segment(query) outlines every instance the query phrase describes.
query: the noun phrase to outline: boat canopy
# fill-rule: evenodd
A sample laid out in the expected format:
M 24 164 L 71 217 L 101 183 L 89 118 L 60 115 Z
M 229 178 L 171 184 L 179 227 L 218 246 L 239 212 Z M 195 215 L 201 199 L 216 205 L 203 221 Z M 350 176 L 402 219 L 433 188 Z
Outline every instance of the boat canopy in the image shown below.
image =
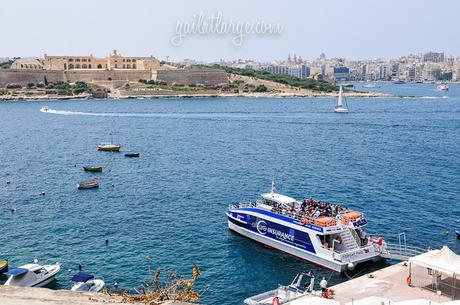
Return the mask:
M 296 202 L 296 200 L 294 198 L 280 194 L 276 193 L 266 193 L 261 195 L 264 199 L 274 201 L 281 204 L 291 204 Z
M 72 277 L 71 280 L 77 282 L 85 282 L 94 278 L 94 276 L 86 273 L 80 272 Z
M 15 268 L 17 269 L 13 269 L 5 273 L 6 275 L 11 276 L 18 276 L 26 273 L 30 270 L 23 268 Z

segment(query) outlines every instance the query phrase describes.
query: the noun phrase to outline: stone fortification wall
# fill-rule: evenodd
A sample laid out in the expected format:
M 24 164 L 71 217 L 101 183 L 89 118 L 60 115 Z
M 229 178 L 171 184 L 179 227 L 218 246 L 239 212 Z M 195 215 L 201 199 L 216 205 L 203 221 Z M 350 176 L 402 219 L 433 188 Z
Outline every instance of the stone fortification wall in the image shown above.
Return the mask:
M 226 72 L 222 70 L 208 69 L 200 69 L 189 69 L 167 70 L 158 70 L 156 76 L 156 81 L 163 81 L 169 84 L 174 83 L 184 85 L 195 85 L 214 86 L 218 86 L 224 84 L 228 84 L 229 82 Z

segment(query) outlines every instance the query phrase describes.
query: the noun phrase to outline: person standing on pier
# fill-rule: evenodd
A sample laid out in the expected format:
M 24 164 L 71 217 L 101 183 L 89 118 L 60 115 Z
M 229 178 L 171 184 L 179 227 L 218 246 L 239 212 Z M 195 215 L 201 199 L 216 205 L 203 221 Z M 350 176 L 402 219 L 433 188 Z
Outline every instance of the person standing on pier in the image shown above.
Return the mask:
M 322 292 L 322 296 L 324 297 L 327 290 L 327 282 L 325 278 L 324 276 L 320 282 L 320 287 Z

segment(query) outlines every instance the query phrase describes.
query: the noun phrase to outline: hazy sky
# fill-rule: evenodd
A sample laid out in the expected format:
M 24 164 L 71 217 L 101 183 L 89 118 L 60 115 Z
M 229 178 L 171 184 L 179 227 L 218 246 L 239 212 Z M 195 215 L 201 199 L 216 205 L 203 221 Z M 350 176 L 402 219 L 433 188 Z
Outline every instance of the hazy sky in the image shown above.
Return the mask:
M 170 0 L 166 1 L 142 0 L 81 0 L 77 1 L 63 0 L 2 0 L 0 7 L 0 27 L 1 31 L 0 56 L 41 56 L 45 53 L 52 55 L 84 55 L 105 56 L 114 48 L 124 55 L 153 55 L 161 59 L 180 60 L 187 58 L 208 61 L 239 58 L 265 60 L 286 58 L 289 53 L 295 53 L 307 59 L 316 58 L 323 51 L 327 57 L 345 57 L 353 59 L 389 58 L 401 55 L 431 50 L 441 51 L 460 56 L 460 0 L 433 1 L 423 0 L 387 0 L 383 1 L 365 0 L 286 0 L 282 1 L 264 0 L 233 0 L 229 1 L 209 0 Z M 234 35 L 203 34 L 184 37 L 180 46 L 174 45 L 171 41 L 175 33 L 178 23 L 192 22 L 201 11 L 205 17 L 222 13 L 222 21 L 228 24 L 230 21 L 255 24 L 259 21 L 267 23 L 278 23 L 283 27 L 280 35 L 248 35 L 239 47 L 232 42 Z

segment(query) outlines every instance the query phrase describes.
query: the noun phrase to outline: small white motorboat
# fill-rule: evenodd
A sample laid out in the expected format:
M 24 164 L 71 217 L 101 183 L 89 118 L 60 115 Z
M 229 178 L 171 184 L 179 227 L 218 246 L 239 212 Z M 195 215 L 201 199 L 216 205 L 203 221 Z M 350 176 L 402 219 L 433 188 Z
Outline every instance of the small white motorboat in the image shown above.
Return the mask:
M 449 90 L 449 88 L 447 84 L 443 83 L 439 84 L 437 86 L 437 91 L 439 91 L 444 92 Z
M 9 286 L 32 287 L 42 287 L 48 284 L 53 281 L 56 275 L 61 269 L 61 264 L 59 263 L 54 264 L 50 265 L 39 265 L 36 260 L 33 264 L 27 264 L 11 270 L 4 274 L 9 276 L 8 280 L 3 284 Z
M 244 304 L 249 305 L 262 305 L 283 304 L 303 297 L 310 296 L 314 296 L 318 295 L 314 291 L 314 285 L 315 277 L 309 272 L 303 272 L 296 275 L 296 276 L 289 286 L 283 286 L 281 285 L 276 289 L 259 294 L 251 297 L 244 300 Z
M 48 106 L 44 106 L 39 110 L 42 112 L 48 112 L 49 111 L 49 107 Z
M 339 88 L 339 93 L 337 105 L 335 107 L 334 111 L 337 113 L 348 113 L 348 109 L 345 101 L 345 103 L 344 104 L 343 93 L 343 85 L 341 84 Z
M 71 280 L 75 282 L 75 284 L 71 287 L 71 291 L 86 292 L 100 292 L 104 289 L 105 285 L 105 282 L 101 279 L 95 279 L 94 276 L 86 273 L 80 272 L 72 277 Z

